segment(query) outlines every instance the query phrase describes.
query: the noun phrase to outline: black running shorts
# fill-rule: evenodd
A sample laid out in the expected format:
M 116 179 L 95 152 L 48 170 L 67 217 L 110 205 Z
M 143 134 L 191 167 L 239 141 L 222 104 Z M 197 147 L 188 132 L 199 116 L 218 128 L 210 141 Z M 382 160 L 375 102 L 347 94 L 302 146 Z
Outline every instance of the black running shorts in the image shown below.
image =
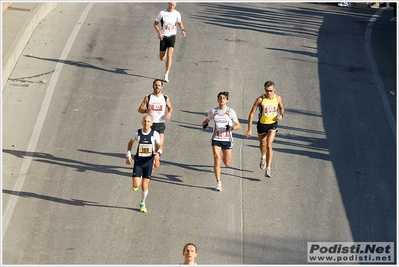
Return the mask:
M 176 40 L 176 35 L 174 35 L 170 37 L 163 37 L 163 39 L 164 40 L 160 41 L 160 51 L 166 51 L 166 49 L 170 47 L 174 47 Z
M 152 127 L 151 128 L 156 131 L 160 134 L 164 134 L 166 127 L 165 123 L 153 123 Z
M 150 179 L 151 177 L 152 171 L 153 169 L 154 157 L 150 157 L 147 159 L 145 158 L 135 159 L 133 168 L 133 172 L 132 177 L 141 177 Z
M 220 141 L 212 140 L 211 144 L 213 145 L 211 146 L 216 146 L 221 147 L 222 150 L 225 150 L 232 149 L 232 142 L 226 141 Z
M 277 132 L 278 130 L 278 124 L 277 122 L 270 124 L 263 124 L 258 121 L 257 124 L 257 129 L 258 135 L 264 135 L 268 133 L 269 131 L 274 130 Z

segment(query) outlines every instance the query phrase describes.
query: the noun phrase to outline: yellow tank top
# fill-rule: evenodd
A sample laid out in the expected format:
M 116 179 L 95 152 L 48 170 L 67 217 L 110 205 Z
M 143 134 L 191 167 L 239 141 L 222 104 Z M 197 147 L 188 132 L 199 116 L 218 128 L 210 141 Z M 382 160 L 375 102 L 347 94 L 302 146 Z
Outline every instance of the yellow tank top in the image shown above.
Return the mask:
M 269 100 L 266 97 L 264 93 L 262 96 L 262 101 L 260 105 L 259 106 L 259 119 L 260 123 L 265 124 L 271 124 L 277 121 L 278 109 L 278 101 L 276 95 L 277 94 L 273 94 L 273 98 Z

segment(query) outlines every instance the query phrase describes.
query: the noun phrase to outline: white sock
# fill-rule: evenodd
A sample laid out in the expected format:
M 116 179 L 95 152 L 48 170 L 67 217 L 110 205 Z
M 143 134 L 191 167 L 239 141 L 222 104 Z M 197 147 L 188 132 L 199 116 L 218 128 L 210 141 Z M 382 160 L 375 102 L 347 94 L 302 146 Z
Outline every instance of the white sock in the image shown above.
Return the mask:
M 266 155 L 264 155 L 260 158 L 265 159 L 266 159 Z
M 165 75 L 168 75 L 169 73 L 169 71 L 165 71 Z
M 146 198 L 148 194 L 148 190 L 146 191 L 142 191 L 143 198 L 142 199 L 142 203 L 145 203 Z

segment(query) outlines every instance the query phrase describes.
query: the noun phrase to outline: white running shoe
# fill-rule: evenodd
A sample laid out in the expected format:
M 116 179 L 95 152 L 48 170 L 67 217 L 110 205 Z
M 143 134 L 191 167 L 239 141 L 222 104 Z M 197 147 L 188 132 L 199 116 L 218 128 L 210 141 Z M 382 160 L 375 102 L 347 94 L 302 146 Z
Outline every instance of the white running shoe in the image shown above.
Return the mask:
M 263 169 L 261 170 L 265 169 L 266 165 L 266 159 L 261 158 L 260 163 L 259 167 L 260 165 L 260 169 Z
M 168 75 L 169 74 L 165 74 L 164 78 L 164 82 L 168 83 L 169 82 Z
M 222 191 L 222 184 L 220 180 L 218 183 L 217 181 L 217 185 L 215 190 L 218 191 Z
M 265 177 L 271 178 L 271 174 L 269 173 L 271 173 L 270 168 L 267 168 L 265 172 Z

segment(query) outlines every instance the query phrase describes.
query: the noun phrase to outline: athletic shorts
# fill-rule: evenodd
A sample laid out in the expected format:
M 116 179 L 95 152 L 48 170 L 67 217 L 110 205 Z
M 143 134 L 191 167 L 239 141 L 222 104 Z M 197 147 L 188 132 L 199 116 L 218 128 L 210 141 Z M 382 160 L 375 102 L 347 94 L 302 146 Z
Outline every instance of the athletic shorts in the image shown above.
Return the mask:
M 176 40 L 176 35 L 174 35 L 170 37 L 163 37 L 163 39 L 164 40 L 160 41 L 160 51 L 166 51 L 166 49 L 170 47 L 174 47 Z
M 220 141 L 212 140 L 212 146 L 216 146 L 221 147 L 222 150 L 232 149 L 232 142 L 226 141 Z
M 160 134 L 164 134 L 166 127 L 165 123 L 153 123 L 153 126 L 152 124 L 151 128 L 156 131 Z
M 257 129 L 258 135 L 264 135 L 268 133 L 269 131 L 274 130 L 277 132 L 278 132 L 278 124 L 279 123 L 275 122 L 271 124 L 263 124 L 258 121 L 257 124 Z
M 141 158 L 137 160 L 134 161 L 133 172 L 132 177 L 141 177 L 150 179 L 151 177 L 152 172 L 153 168 L 154 159 L 155 158 L 151 157 L 147 160 L 143 162 L 143 158 Z

